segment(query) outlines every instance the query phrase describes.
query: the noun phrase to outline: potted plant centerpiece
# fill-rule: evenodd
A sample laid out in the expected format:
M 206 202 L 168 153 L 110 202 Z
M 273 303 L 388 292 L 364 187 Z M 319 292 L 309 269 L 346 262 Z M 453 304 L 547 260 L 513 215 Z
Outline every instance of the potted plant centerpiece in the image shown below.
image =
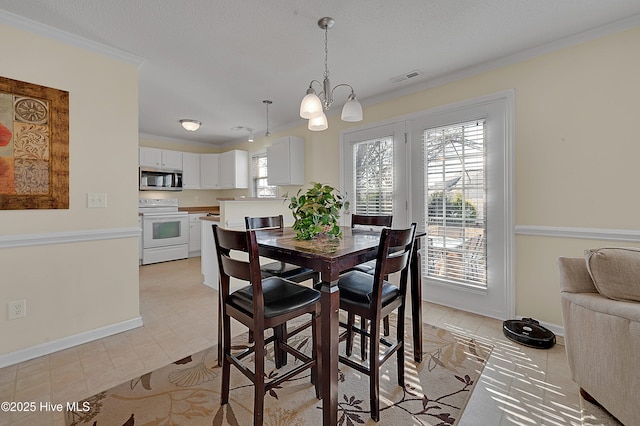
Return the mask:
M 349 202 L 345 200 L 342 194 L 336 189 L 331 186 L 313 182 L 313 186 L 303 193 L 301 188 L 296 195 L 291 197 L 289 207 L 292 211 L 295 221 L 292 228 L 296 231 L 296 240 L 310 240 L 320 237 L 328 239 L 337 239 L 342 237 L 339 221 L 340 212 L 343 207 L 347 211 L 349 207 Z

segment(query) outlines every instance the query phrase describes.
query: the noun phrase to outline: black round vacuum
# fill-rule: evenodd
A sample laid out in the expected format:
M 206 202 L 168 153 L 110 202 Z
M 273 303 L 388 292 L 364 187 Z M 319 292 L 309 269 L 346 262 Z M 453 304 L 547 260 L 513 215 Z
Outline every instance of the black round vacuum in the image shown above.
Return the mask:
M 540 326 L 537 320 L 530 318 L 524 318 L 521 320 L 507 320 L 503 322 L 503 332 L 506 337 L 515 342 L 530 347 L 541 349 L 547 349 L 553 347 L 556 341 L 555 334 L 543 326 Z

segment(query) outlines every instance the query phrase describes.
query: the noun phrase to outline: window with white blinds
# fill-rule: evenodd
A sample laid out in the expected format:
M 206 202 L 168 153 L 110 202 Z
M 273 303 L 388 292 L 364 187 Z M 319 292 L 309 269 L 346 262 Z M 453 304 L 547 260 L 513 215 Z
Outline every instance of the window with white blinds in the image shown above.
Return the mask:
M 473 285 L 487 287 L 486 240 L 486 137 L 485 120 L 479 120 L 426 129 L 423 134 L 425 175 L 425 204 L 424 209 L 427 234 L 427 254 L 424 258 L 423 273 L 429 277 Z
M 254 197 L 277 197 L 277 187 L 268 185 L 267 164 L 267 155 L 266 152 L 252 155 L 252 172 L 253 194 Z
M 362 141 L 353 144 L 353 159 L 354 183 L 355 193 L 353 199 L 355 205 L 351 207 L 354 213 L 363 215 L 370 214 L 393 214 L 393 190 L 394 186 L 393 157 L 393 136 L 384 138 Z

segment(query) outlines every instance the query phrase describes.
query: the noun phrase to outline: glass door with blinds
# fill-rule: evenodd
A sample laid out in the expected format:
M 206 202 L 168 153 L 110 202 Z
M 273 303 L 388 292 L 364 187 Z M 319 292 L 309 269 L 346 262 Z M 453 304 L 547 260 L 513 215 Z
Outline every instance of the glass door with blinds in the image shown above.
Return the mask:
M 343 185 L 344 191 L 350 202 L 350 213 L 365 215 L 369 214 L 373 215 L 386 214 L 393 215 L 393 227 L 408 226 L 408 206 L 407 191 L 408 185 L 405 130 L 404 122 L 401 122 L 343 134 L 343 158 L 344 162 Z M 351 224 L 348 216 L 343 224 Z
M 430 278 L 446 280 L 463 285 L 476 286 L 485 290 L 487 283 L 486 243 L 486 201 L 487 197 L 485 179 L 486 153 L 486 122 L 483 118 L 469 122 L 457 123 L 444 126 L 424 129 L 422 136 L 424 173 L 425 203 L 422 213 L 427 235 L 425 244 L 427 261 L 423 266 L 423 275 Z
M 513 93 L 506 92 L 500 94 L 440 109 L 408 120 L 407 125 L 411 148 L 411 216 L 427 234 L 422 241 L 422 269 L 423 297 L 432 302 L 496 318 L 505 319 L 514 315 L 513 237 L 512 123 Z

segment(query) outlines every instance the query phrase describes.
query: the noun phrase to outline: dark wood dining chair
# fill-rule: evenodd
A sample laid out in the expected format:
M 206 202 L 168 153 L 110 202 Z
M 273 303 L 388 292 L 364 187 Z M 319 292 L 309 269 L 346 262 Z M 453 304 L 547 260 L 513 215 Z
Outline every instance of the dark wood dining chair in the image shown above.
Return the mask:
M 311 279 L 314 285 L 320 282 L 320 278 L 319 273 L 311 269 L 279 261 L 275 261 L 261 265 L 261 273 L 263 278 L 271 277 L 273 276 L 283 278 L 298 283 Z M 282 230 L 284 226 L 284 220 L 282 215 L 274 216 L 252 217 L 245 217 L 245 225 L 247 230 L 267 230 L 271 229 L 278 230 Z M 286 353 L 282 353 L 278 360 L 278 368 L 287 364 L 287 357 Z M 275 332 L 287 334 L 286 324 L 283 324 L 279 329 L 273 331 Z M 251 332 L 249 334 L 249 342 L 253 342 L 253 336 Z M 300 327 L 300 331 L 307 327 Z M 294 331 L 290 336 L 296 334 Z
M 261 265 L 261 271 L 263 278 L 274 276 L 287 279 L 291 281 L 299 283 L 312 278 L 314 284 L 319 282 L 319 274 L 311 269 L 278 261 Z M 276 216 L 254 217 L 245 217 L 246 230 L 258 230 L 271 229 L 282 230 L 284 226 L 284 222 L 282 214 Z
M 214 225 L 213 230 L 220 273 L 220 293 L 222 302 L 223 342 L 221 405 L 228 404 L 230 385 L 230 368 L 232 364 L 254 383 L 254 425 L 262 425 L 265 393 L 305 370 L 311 368 L 311 380 L 315 387 L 316 397 L 320 399 L 320 366 L 317 349 L 318 343 L 317 335 L 320 325 L 320 294 L 317 290 L 297 284 L 279 277 L 262 278 L 260 269 L 258 248 L 255 231 L 243 231 L 227 230 Z M 272 328 L 276 331 L 283 323 L 310 313 L 312 320 L 312 353 L 311 358 L 291 346 L 276 333 L 268 338 L 265 337 L 265 329 Z M 275 353 L 285 351 L 300 360 L 300 364 L 266 382 L 265 365 L 266 351 L 264 347 L 272 341 L 275 345 Z M 240 353 L 231 353 L 231 318 L 245 325 L 254 335 L 254 344 Z M 230 277 L 250 283 L 250 284 L 230 293 Z M 255 365 L 253 371 L 241 360 L 252 353 Z M 248 253 L 248 260 L 232 257 L 232 252 Z
M 338 283 L 340 291 L 340 309 L 364 319 L 364 327 L 359 328 L 352 324 L 340 323 L 346 330 L 341 336 L 342 341 L 346 336 L 347 355 L 338 357 L 341 362 L 369 376 L 370 388 L 371 418 L 379 422 L 379 389 L 380 385 L 379 372 L 380 366 L 395 353 L 397 354 L 397 375 L 398 385 L 404 386 L 404 339 L 405 303 L 410 263 L 415 237 L 416 224 L 414 222 L 409 229 L 383 229 L 377 256 L 375 272 L 371 274 L 354 270 L 340 276 Z M 349 358 L 355 332 L 361 336 L 361 341 L 370 340 L 369 360 L 368 365 L 357 362 Z M 397 332 L 395 343 L 381 336 L 381 320 L 397 310 Z M 399 286 L 387 282 L 384 277 L 400 271 Z M 380 344 L 387 347 L 386 351 L 380 356 Z
M 391 227 L 393 216 L 391 215 L 363 215 L 353 214 L 351 217 L 351 229 L 359 228 L 363 228 L 375 230 L 384 227 Z M 353 269 L 373 274 L 376 262 L 374 260 L 355 266 Z
M 372 230 L 381 229 L 384 227 L 390 228 L 392 224 L 393 215 L 363 215 L 353 214 L 351 218 L 351 229 L 362 228 Z M 376 261 L 372 260 L 358 265 L 352 269 L 357 270 L 367 273 L 372 274 L 375 272 Z M 389 320 L 386 316 L 383 321 L 384 327 L 384 335 L 388 336 L 390 332 Z M 366 358 L 366 345 L 361 345 L 361 356 L 364 361 Z M 348 321 L 349 324 L 353 325 L 355 319 L 352 315 Z M 364 319 L 361 318 L 361 327 L 365 328 Z

